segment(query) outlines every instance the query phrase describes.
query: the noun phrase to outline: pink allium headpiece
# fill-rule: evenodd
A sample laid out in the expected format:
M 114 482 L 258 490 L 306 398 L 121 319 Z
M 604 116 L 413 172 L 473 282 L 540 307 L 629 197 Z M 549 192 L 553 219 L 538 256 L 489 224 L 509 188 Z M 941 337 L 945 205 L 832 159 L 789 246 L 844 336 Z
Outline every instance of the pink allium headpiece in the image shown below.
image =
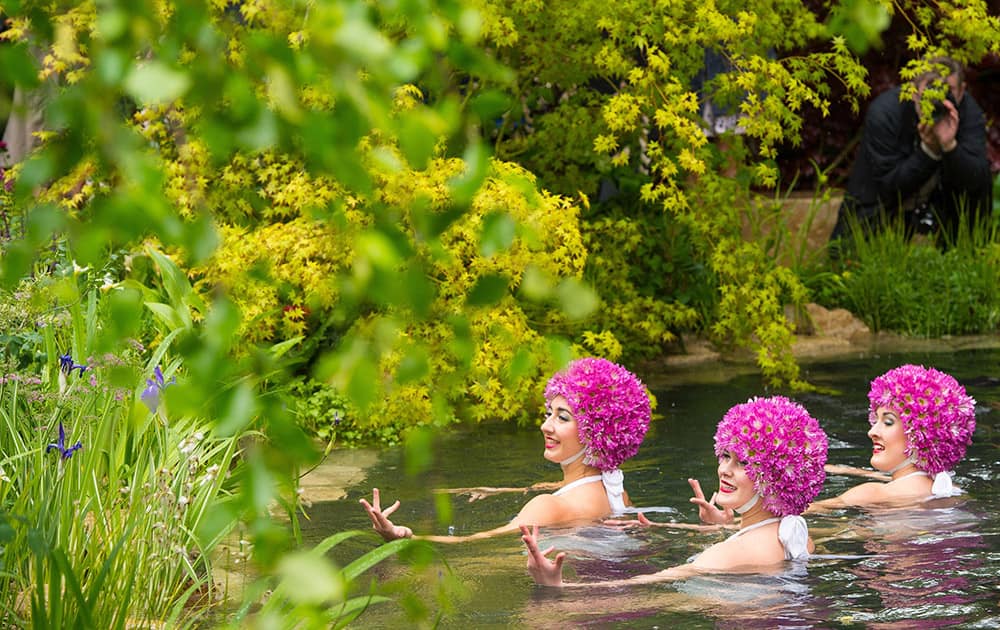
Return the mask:
M 762 500 L 764 508 L 778 516 L 801 514 L 820 491 L 826 476 L 824 468 L 827 458 L 828 441 L 824 431 L 804 407 L 781 396 L 765 398 L 752 398 L 747 403 L 734 405 L 719 423 L 715 436 L 715 453 L 720 457 L 727 449 L 745 464 L 745 471 Z
M 906 440 L 906 455 L 913 458 L 917 468 L 932 475 L 952 469 L 964 456 L 975 429 L 975 401 L 953 377 L 936 369 L 908 364 L 893 369 L 872 381 L 868 397 L 870 401 L 869 423 L 874 424 L 877 419 L 876 411 L 880 407 L 886 407 L 896 412 L 902 421 Z
M 597 358 L 584 358 L 573 361 L 563 370 L 552 376 L 545 389 L 545 400 L 550 401 L 560 395 L 564 397 L 572 410 L 577 423 L 579 438 L 586 450 L 583 462 L 605 471 L 616 469 L 622 462 L 636 454 L 649 426 L 651 411 L 650 401 L 645 387 L 638 378 L 626 369 L 608 360 Z

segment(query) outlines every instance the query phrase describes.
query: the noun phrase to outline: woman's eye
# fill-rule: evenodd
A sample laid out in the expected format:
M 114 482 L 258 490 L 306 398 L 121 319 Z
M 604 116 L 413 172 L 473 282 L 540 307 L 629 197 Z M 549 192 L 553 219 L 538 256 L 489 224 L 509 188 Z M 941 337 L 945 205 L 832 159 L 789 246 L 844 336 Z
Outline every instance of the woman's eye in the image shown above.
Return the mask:
M 568 422 L 572 421 L 572 417 L 563 414 L 563 415 L 558 416 L 560 417 L 558 418 L 564 422 Z

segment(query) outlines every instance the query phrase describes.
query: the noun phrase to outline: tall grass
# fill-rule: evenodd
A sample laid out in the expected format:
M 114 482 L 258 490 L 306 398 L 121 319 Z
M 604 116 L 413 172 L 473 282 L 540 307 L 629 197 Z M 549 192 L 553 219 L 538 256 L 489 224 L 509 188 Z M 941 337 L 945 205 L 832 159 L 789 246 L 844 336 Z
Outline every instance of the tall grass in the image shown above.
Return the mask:
M 72 316 L 68 326 L 44 328 L 42 361 L 0 377 L 0 552 L 0 623 L 3 627 L 70 628 L 182 627 L 194 623 L 221 598 L 212 579 L 210 550 L 219 540 L 201 540 L 196 533 L 210 505 L 228 490 L 228 473 L 237 463 L 239 437 L 215 437 L 209 422 L 201 418 L 171 416 L 162 404 L 152 413 L 138 397 L 168 348 L 169 340 L 150 356 L 138 346 L 123 342 L 120 353 L 90 356 L 101 315 L 95 293 L 68 309 Z M 79 441 L 81 448 L 63 456 L 63 452 Z M 69 349 L 70 367 L 59 356 Z M 167 366 L 168 381 L 178 366 Z M 60 445 L 60 426 L 66 437 Z
M 828 290 L 828 302 L 847 308 L 864 321 L 874 331 L 887 330 L 913 336 L 928 337 L 962 334 L 983 334 L 996 332 L 1000 326 L 1000 241 L 996 227 L 987 221 L 971 224 L 963 219 L 954 239 L 939 246 L 927 241 L 909 242 L 901 225 L 892 225 L 879 233 L 857 236 L 847 251 L 850 255 L 843 261 L 844 269 L 832 290 Z

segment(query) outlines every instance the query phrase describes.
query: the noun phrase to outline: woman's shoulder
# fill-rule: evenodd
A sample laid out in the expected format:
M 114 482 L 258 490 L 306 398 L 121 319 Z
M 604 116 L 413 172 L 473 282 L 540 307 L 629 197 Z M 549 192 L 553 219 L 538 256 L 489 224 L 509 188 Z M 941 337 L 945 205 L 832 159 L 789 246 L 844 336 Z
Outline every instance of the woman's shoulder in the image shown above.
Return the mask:
M 930 479 L 924 476 L 919 476 L 906 479 L 895 480 L 887 483 L 879 482 L 867 482 L 854 487 L 844 493 L 841 498 L 846 505 L 859 505 L 879 503 L 891 503 L 901 500 L 910 500 L 929 495 L 931 486 Z
M 922 498 L 930 495 L 932 490 L 933 481 L 928 475 L 915 475 L 911 477 L 895 480 L 885 484 L 886 490 L 890 492 L 892 496 L 907 497 L 918 497 Z
M 694 565 L 705 570 L 720 571 L 754 570 L 764 567 L 772 566 L 783 562 L 785 558 L 784 549 L 778 537 L 778 524 L 775 523 L 726 540 L 711 546 L 695 558 Z
M 529 500 L 521 510 L 516 518 L 518 523 L 544 525 L 560 524 L 578 520 L 601 518 L 609 514 L 607 496 L 601 483 L 583 485 L 561 495 L 547 493 L 538 495 Z
M 883 501 L 892 495 L 887 483 L 873 481 L 860 484 L 851 488 L 846 491 L 839 497 L 845 505 L 858 505 Z

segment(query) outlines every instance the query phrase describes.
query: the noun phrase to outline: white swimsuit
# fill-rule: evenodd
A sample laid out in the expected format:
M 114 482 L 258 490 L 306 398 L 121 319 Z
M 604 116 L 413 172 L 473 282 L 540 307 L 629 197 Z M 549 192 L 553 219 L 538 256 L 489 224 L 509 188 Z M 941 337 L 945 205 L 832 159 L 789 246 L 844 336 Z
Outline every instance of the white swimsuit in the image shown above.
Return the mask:
M 623 480 L 623 474 L 618 468 L 610 471 L 606 471 L 599 475 L 592 475 L 578 479 L 564 486 L 553 493 L 554 496 L 559 496 L 579 486 L 600 481 L 604 484 L 608 500 L 611 506 L 613 514 L 619 514 L 625 511 Z
M 784 549 L 786 559 L 808 559 L 808 529 L 804 518 L 799 515 L 789 515 L 782 517 L 776 517 L 767 519 L 741 529 L 728 538 L 735 538 L 753 530 L 780 521 L 778 537 Z
M 931 493 L 931 498 L 940 498 L 951 497 L 960 495 L 963 491 L 952 483 L 950 474 L 946 472 L 939 472 L 933 478 Z M 897 481 L 918 475 L 930 476 L 927 472 L 917 470 L 892 481 Z

